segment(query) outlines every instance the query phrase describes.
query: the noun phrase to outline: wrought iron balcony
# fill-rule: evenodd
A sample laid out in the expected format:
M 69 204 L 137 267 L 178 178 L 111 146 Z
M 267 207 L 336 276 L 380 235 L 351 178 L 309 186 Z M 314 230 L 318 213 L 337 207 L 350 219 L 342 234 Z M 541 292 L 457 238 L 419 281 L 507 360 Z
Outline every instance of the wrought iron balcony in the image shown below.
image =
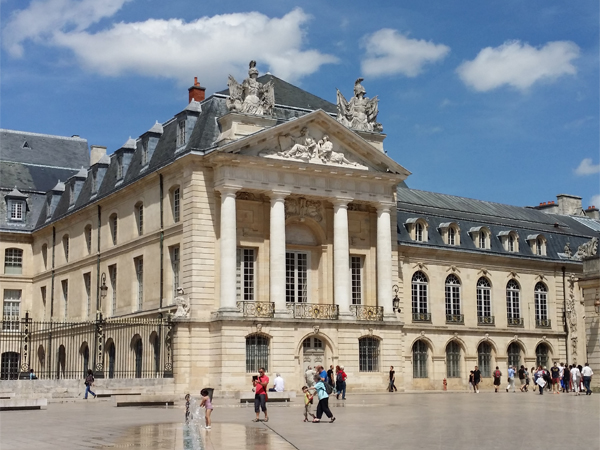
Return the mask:
M 488 325 L 492 326 L 495 325 L 495 317 L 493 316 L 478 316 L 477 321 L 478 319 L 478 325 Z
M 536 328 L 551 328 L 551 320 L 549 319 L 536 319 Z
M 351 305 L 350 310 L 354 312 L 356 316 L 357 320 L 378 321 L 383 321 L 383 307 L 377 306 L 355 305 Z
M 446 314 L 446 323 L 457 324 L 464 324 L 464 315 L 462 314 Z
M 523 327 L 523 318 L 509 317 L 507 317 L 507 325 L 513 327 Z
M 413 312 L 412 315 L 412 321 L 415 322 L 431 322 L 431 313 L 417 313 Z
M 237 306 L 239 310 L 243 315 L 245 317 L 253 317 L 272 318 L 274 315 L 274 302 L 243 301 L 238 301 Z
M 286 305 L 288 310 L 291 310 L 294 318 L 313 319 L 338 319 L 339 309 L 339 305 L 325 304 L 320 304 L 300 302 L 298 303 L 289 303 Z

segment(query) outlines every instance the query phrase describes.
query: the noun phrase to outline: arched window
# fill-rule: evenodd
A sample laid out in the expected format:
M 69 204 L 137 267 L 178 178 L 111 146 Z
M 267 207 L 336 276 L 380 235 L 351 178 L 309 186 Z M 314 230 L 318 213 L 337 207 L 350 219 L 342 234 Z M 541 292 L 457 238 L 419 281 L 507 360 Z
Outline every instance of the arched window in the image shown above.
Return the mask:
M 375 372 L 379 371 L 379 339 L 372 337 L 359 338 L 359 372 Z
M 488 279 L 484 277 L 482 277 L 478 280 L 476 289 L 477 305 L 477 311 L 478 323 L 483 325 L 488 324 L 494 324 L 492 313 L 491 315 L 491 285 Z
M 108 356 L 108 378 L 114 378 L 115 376 L 116 349 L 114 342 L 111 338 L 109 341 L 107 341 L 105 354 Z
M 461 314 L 461 284 L 459 279 L 454 275 L 450 275 L 446 278 L 445 285 L 445 294 L 446 316 L 446 322 L 459 323 L 463 323 L 463 318 Z
M 508 240 L 508 251 L 510 252 L 514 252 L 518 251 L 517 244 L 517 239 L 514 233 L 511 232 L 509 235 Z
M 5 274 L 14 275 L 18 275 L 22 274 L 23 260 L 23 250 L 16 248 L 8 248 L 5 250 L 4 271 Z
M 423 242 L 424 238 L 423 234 L 424 230 L 424 227 L 422 223 L 418 222 L 415 225 L 415 240 L 419 242 Z
M 507 351 L 508 361 L 508 365 L 519 368 L 521 364 L 521 349 L 519 345 L 515 341 L 509 345 Z
M 507 318 L 509 326 L 522 326 L 522 320 L 520 314 L 520 289 L 519 285 L 516 281 L 511 279 L 507 284 L 506 290 L 507 312 Z
M 425 274 L 421 270 L 414 273 L 412 280 L 411 290 L 412 300 L 412 305 L 413 321 L 430 321 L 430 315 L 428 312 L 428 280 Z
M 549 358 L 548 355 L 549 353 L 548 346 L 542 343 L 537 346 L 536 351 L 536 365 L 538 366 L 547 367 L 549 362 Z
M 545 256 L 545 239 L 541 236 L 536 239 L 536 254 L 539 256 Z
M 452 341 L 447 345 L 446 352 L 447 374 L 447 378 L 460 378 L 460 369 L 461 351 L 460 346 L 456 341 Z
M 143 358 L 143 344 L 141 338 L 137 334 L 137 338 L 134 342 L 134 346 L 135 366 L 135 378 L 142 378 Z
M 116 213 L 114 213 L 110 215 L 109 220 L 109 226 L 111 234 L 111 238 L 114 246 L 117 244 L 117 238 L 118 222 L 118 218 Z
M 92 249 L 92 228 L 89 224 L 85 226 L 84 233 L 85 237 L 86 247 L 88 254 L 90 254 Z
M 490 343 L 482 342 L 478 348 L 478 365 L 480 370 L 483 377 L 491 377 L 491 367 L 492 349 Z
M 269 339 L 265 336 L 258 334 L 254 334 L 246 337 L 246 372 L 254 373 L 258 372 L 259 368 L 264 368 L 268 373 L 269 369 Z
M 135 206 L 135 212 L 136 222 L 137 232 L 139 236 L 142 236 L 144 232 L 144 206 L 142 202 L 138 202 Z
M 448 244 L 453 246 L 456 245 L 456 229 L 452 226 L 451 225 L 448 229 Z
M 428 378 L 427 362 L 428 364 L 428 346 L 423 340 L 419 340 L 414 343 L 413 348 L 413 378 Z
M 534 293 L 535 313 L 536 327 L 550 327 L 550 322 L 548 318 L 547 292 L 547 288 L 544 283 L 538 282 L 535 286 Z
M 14 380 L 18 379 L 19 368 L 20 354 L 16 352 L 5 352 L 1 354 L 0 371 L 0 380 Z

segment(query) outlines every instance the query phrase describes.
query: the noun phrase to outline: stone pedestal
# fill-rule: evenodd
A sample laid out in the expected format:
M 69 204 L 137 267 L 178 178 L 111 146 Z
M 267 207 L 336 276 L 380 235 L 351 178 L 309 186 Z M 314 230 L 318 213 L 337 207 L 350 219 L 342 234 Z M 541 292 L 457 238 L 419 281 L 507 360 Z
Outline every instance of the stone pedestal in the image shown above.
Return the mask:
M 260 116 L 237 113 L 229 113 L 219 118 L 218 121 L 220 126 L 221 132 L 217 140 L 217 145 L 222 146 L 244 137 L 258 132 L 264 129 L 275 126 L 277 122 L 276 118 L 268 116 Z

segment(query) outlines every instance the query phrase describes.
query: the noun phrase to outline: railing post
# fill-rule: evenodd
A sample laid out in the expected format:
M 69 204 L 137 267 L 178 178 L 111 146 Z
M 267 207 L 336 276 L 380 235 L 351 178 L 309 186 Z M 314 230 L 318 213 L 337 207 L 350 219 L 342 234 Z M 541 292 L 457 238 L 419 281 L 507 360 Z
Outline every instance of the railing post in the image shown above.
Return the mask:
M 95 359 L 94 376 L 96 378 L 104 378 L 103 362 L 104 362 L 103 354 L 104 346 L 104 322 L 103 317 L 101 311 L 97 311 L 95 325 L 95 352 L 94 361 Z
M 21 319 L 22 323 L 21 338 L 20 374 L 24 374 L 19 376 L 19 378 L 25 378 L 28 376 L 30 368 L 30 332 L 29 327 L 31 320 L 29 317 L 29 312 L 26 312 L 25 317 Z
M 166 319 L 162 319 L 161 327 L 166 327 L 166 333 L 164 333 L 164 346 L 165 352 L 164 369 L 163 378 L 173 378 L 172 346 L 172 337 L 174 325 L 173 321 L 171 319 L 171 314 L 168 314 Z

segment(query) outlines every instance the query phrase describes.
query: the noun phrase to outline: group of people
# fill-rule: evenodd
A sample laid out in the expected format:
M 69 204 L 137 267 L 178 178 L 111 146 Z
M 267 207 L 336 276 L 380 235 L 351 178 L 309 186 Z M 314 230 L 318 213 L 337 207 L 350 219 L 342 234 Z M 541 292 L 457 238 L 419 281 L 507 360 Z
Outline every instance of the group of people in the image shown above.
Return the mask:
M 335 370 L 332 364 L 327 372 L 322 365 L 318 365 L 313 368 L 309 365 L 305 373 L 306 387 L 308 388 L 312 387 L 315 383 L 314 379 L 315 375 L 319 375 L 319 377 L 323 382 L 328 384 L 332 389 L 332 393 L 335 394 L 337 399 L 339 399 L 341 394 L 342 400 L 346 400 L 346 385 L 347 375 L 344 370 L 344 366 L 336 365 Z
M 515 382 L 516 376 L 519 379 L 521 392 L 528 392 L 532 383 L 534 391 L 538 390 L 541 395 L 547 390 L 555 394 L 574 392 L 578 396 L 584 389 L 587 395 L 591 395 L 592 391 L 590 386 L 593 373 L 587 362 L 584 366 L 572 364 L 567 366 L 564 362 L 559 364 L 555 361 L 553 365 L 548 371 L 546 366 L 531 367 L 530 371 L 523 365 L 517 370 L 516 366 L 509 366 L 507 373 L 508 379 L 508 383 L 506 387 L 506 392 L 512 391 L 516 393 Z M 478 385 L 481 379 L 481 374 L 476 365 L 475 371 L 471 371 L 469 379 L 470 384 L 475 392 L 478 393 Z M 497 366 L 493 374 L 495 392 L 497 392 L 501 384 L 502 373 Z

